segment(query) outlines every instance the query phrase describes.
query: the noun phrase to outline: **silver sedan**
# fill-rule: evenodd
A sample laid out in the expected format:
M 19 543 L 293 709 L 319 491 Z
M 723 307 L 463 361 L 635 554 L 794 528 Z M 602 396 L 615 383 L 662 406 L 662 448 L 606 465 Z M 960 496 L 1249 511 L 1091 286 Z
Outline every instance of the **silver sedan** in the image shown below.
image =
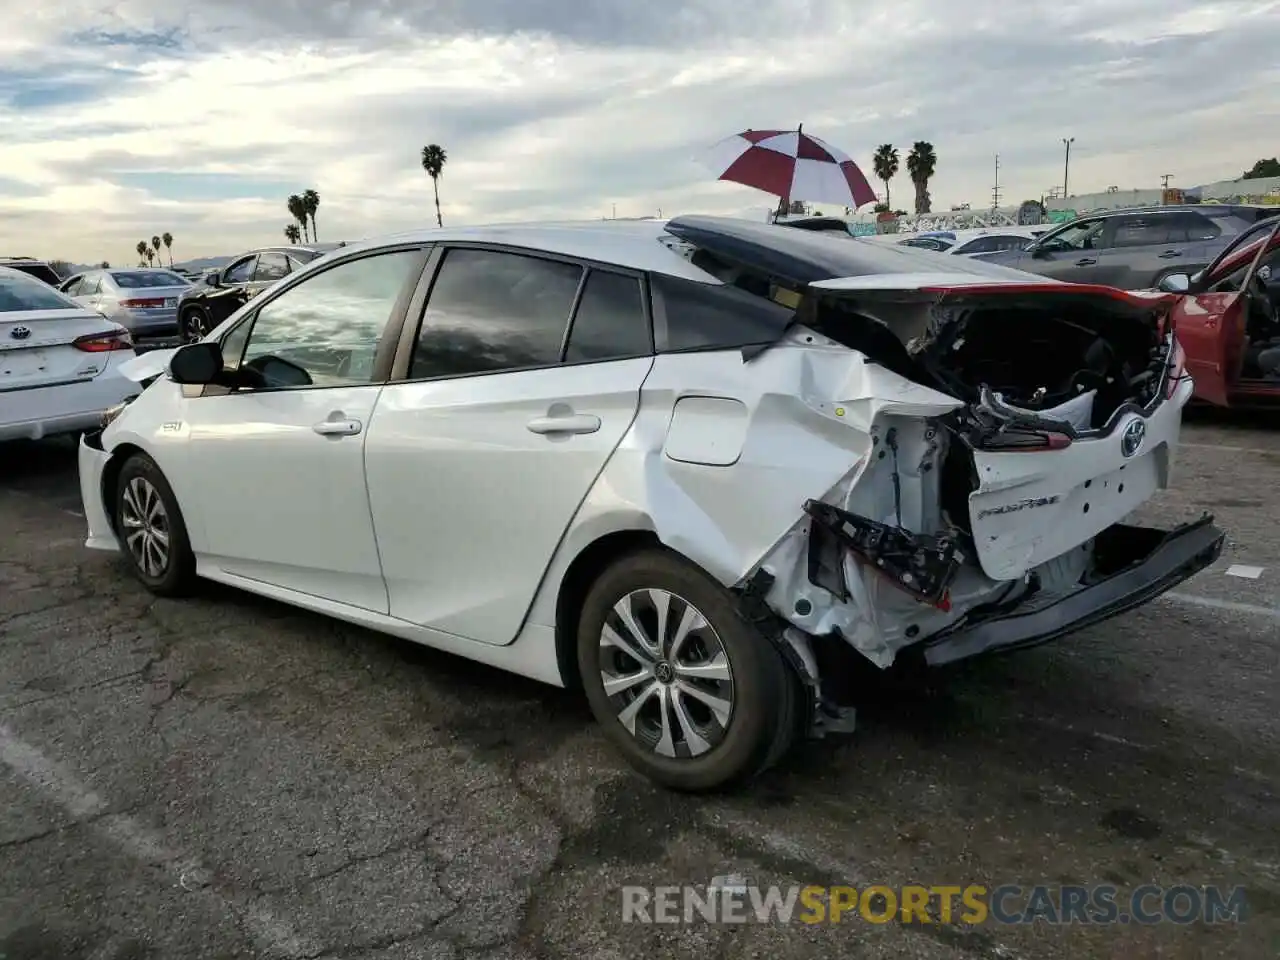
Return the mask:
M 88 271 L 70 278 L 61 285 L 60 289 L 81 304 L 124 326 L 135 339 L 169 337 L 177 334 L 177 300 L 192 284 L 172 270 L 153 268 L 130 269 L 104 269 Z

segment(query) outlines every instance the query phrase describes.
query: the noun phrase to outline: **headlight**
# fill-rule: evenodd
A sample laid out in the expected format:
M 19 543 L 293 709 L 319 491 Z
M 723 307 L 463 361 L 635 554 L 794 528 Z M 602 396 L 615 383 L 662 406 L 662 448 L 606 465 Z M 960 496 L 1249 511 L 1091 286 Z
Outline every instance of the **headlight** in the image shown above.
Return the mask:
M 101 427 L 104 429 L 117 418 L 126 408 L 133 398 L 129 398 L 123 402 L 113 406 L 103 411 L 101 419 Z

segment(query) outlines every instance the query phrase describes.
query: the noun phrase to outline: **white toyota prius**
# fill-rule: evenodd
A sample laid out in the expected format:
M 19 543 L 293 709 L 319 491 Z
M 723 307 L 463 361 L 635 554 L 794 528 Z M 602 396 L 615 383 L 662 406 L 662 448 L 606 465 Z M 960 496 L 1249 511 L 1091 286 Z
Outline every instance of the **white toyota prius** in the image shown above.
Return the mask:
M 607 735 L 642 773 L 677 790 L 709 790 L 747 779 L 777 761 L 796 737 L 848 728 L 851 717 L 831 691 L 841 657 L 860 656 L 883 669 L 905 658 L 932 665 L 1051 640 L 1144 603 L 1216 560 L 1225 535 L 1208 518 L 1167 531 L 1127 525 L 1124 518 L 1168 483 L 1191 382 L 1167 315 L 1175 297 L 1059 283 L 963 258 L 728 219 L 686 216 L 677 220 L 431 230 L 350 246 L 310 265 L 248 303 L 200 342 L 131 361 L 126 372 L 148 386 L 80 445 L 80 479 L 91 548 L 122 551 L 134 575 L 158 595 L 182 595 L 204 577 L 585 693 Z
M 0 266 L 0 440 L 33 439 L 100 427 L 103 411 L 140 392 L 137 384 L 119 373 L 123 362 L 136 356 L 126 328 L 79 304 L 36 277 L 16 269 Z

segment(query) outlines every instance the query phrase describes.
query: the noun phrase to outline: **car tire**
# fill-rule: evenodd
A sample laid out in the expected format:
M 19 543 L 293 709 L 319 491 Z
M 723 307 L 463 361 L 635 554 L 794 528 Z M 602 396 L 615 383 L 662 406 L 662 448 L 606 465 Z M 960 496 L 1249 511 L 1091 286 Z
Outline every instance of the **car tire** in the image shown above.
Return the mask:
M 776 645 L 743 616 L 733 595 L 699 568 L 668 550 L 647 549 L 622 557 L 603 571 L 587 594 L 577 628 L 577 656 L 583 687 L 593 714 L 632 767 L 663 786 L 686 792 L 708 792 L 732 787 L 751 779 L 782 758 L 793 743 L 800 715 L 800 682 Z M 666 629 L 661 644 L 657 639 L 662 606 L 666 606 Z
M 197 342 L 203 338 L 210 330 L 208 312 L 197 306 L 185 308 L 182 314 L 179 327 L 181 340 L 185 344 Z
M 174 493 L 157 464 L 145 454 L 133 454 L 123 465 L 118 476 L 115 493 L 115 523 L 118 542 L 133 575 L 154 594 L 165 597 L 187 596 L 196 585 L 195 563 L 184 521 Z

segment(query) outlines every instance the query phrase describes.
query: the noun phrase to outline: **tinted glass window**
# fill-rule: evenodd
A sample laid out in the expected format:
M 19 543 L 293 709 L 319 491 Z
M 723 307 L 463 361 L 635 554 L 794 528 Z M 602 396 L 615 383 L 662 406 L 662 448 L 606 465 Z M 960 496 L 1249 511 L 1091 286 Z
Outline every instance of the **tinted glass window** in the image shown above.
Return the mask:
M 248 282 L 252 275 L 253 265 L 256 258 L 249 257 L 233 265 L 225 274 L 225 281 L 229 283 L 239 283 Z
M 643 292 L 639 279 L 593 269 L 589 274 L 570 331 L 565 358 L 569 362 L 613 359 L 646 355 L 652 351 L 652 342 L 643 303 Z
M 411 275 L 416 280 L 417 251 L 402 251 L 360 258 L 316 274 L 263 305 L 256 316 L 239 366 L 259 371 L 268 387 L 331 386 L 370 383 L 378 344 L 396 302 Z
M 1194 212 L 1174 214 L 1172 218 L 1176 222 L 1179 235 L 1189 241 L 1205 241 L 1215 239 L 1222 235 L 1222 229 L 1209 218 Z
M 254 273 L 254 281 L 274 282 L 285 277 L 289 271 L 288 261 L 285 255 L 277 253 L 261 253 L 258 258 Z
M 1127 247 L 1185 242 L 1187 238 L 1186 223 L 1175 216 L 1156 216 L 1146 217 L 1136 216 L 1116 218 L 1114 229 L 1113 245 L 1120 248 Z
M 62 279 L 59 274 L 46 264 L 40 263 L 27 263 L 15 262 L 7 265 L 36 278 L 50 285 L 55 286 L 60 283 Z
M 955 255 L 999 252 L 1020 249 L 1031 241 L 1027 237 L 1008 235 L 993 235 L 976 238 L 953 251 Z
M 410 368 L 410 378 L 455 376 L 558 364 L 569 316 L 583 271 L 579 265 L 502 252 L 453 248 L 446 253 L 430 294 Z
M 76 308 L 76 304 L 52 286 L 25 273 L 0 271 L 0 312 L 36 310 L 60 310 Z
M 1099 219 L 1074 222 L 1054 234 L 1045 237 L 1040 241 L 1042 249 L 1048 251 L 1082 249 L 1098 249 L 1104 247 L 1102 236 L 1105 221 Z
M 655 297 L 660 299 L 665 317 L 667 350 L 721 349 L 776 342 L 794 317 L 794 311 L 773 301 L 732 286 L 701 283 L 655 274 L 651 281 Z

